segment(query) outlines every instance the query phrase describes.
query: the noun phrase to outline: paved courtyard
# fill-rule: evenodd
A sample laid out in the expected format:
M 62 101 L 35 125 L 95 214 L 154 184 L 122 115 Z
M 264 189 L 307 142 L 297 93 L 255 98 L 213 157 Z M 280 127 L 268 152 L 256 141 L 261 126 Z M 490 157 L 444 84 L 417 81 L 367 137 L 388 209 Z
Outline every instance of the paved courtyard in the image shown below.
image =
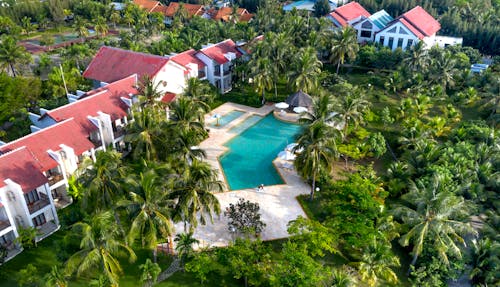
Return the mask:
M 199 225 L 195 232 L 194 237 L 201 241 L 199 247 L 227 246 L 229 242 L 233 240 L 231 234 L 228 230 L 227 219 L 222 213 L 230 203 L 235 203 L 241 198 L 259 203 L 263 221 L 267 224 L 261 235 L 262 240 L 270 240 L 288 237 L 287 228 L 288 222 L 295 219 L 299 216 L 306 216 L 296 198 L 299 194 L 309 194 L 309 187 L 294 170 L 282 168 L 284 162 L 277 158 L 274 163 L 286 184 L 266 186 L 263 191 L 258 191 L 257 188 L 230 191 L 225 187 L 225 192 L 215 194 L 221 205 L 221 215 L 214 218 L 213 224 L 209 222 L 205 226 Z M 252 115 L 258 115 L 265 116 L 274 110 L 273 105 L 266 105 L 260 108 L 253 108 L 232 103 L 225 103 L 205 116 L 207 125 L 215 121 L 213 114 L 223 115 L 233 110 L 240 110 L 246 113 L 221 128 L 210 128 L 209 138 L 202 142 L 199 146 L 207 152 L 207 161 L 218 173 L 219 180 L 226 183 L 218 159 L 227 149 L 223 144 L 237 135 L 227 131 L 233 127 L 239 124 Z M 183 223 L 179 223 L 174 226 L 179 234 L 184 231 Z

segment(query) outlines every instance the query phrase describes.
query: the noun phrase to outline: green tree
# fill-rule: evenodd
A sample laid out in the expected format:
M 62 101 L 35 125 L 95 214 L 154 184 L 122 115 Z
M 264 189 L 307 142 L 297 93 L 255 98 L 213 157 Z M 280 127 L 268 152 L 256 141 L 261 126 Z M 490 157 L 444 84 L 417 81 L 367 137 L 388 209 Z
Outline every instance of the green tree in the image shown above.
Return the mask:
M 316 1 L 313 7 L 314 13 L 315 16 L 319 18 L 320 17 L 327 15 L 331 10 L 329 1 L 327 0 L 319 0 L 317 1 Z
M 206 252 L 201 252 L 196 254 L 192 260 L 185 265 L 185 270 L 188 272 L 193 273 L 195 277 L 199 279 L 202 286 L 207 279 L 208 274 L 213 271 L 214 267 L 214 258 Z
M 269 59 L 265 58 L 258 58 L 249 63 L 250 67 L 250 74 L 255 87 L 258 94 L 262 95 L 262 104 L 264 104 L 266 100 L 265 93 L 266 90 L 270 90 L 272 86 L 273 82 L 273 77 L 271 63 Z
M 171 217 L 173 203 L 169 196 L 169 184 L 162 180 L 154 169 L 150 169 L 140 174 L 138 180 L 133 177 L 126 178 L 127 185 L 131 187 L 128 195 L 129 199 L 122 200 L 117 204 L 122 207 L 126 207 L 131 219 L 131 226 L 127 238 L 128 244 L 133 244 L 137 238 L 140 238 L 141 246 L 145 247 L 153 251 L 153 261 L 157 262 L 157 245 L 162 238 L 170 237 L 174 230 Z
M 302 48 L 298 52 L 298 56 L 293 60 L 291 69 L 288 75 L 289 79 L 290 86 L 296 91 L 302 90 L 307 93 L 311 93 L 317 89 L 319 85 L 318 77 L 321 72 L 322 63 L 317 59 L 317 53 L 315 49 L 311 47 Z
M 188 232 L 190 233 L 183 233 L 177 234 L 174 240 L 176 242 L 176 246 L 175 248 L 178 253 L 178 255 L 181 259 L 181 262 L 190 257 L 193 251 L 193 245 L 200 243 L 198 242 L 200 241 L 193 237 L 193 232 Z
M 299 245 L 304 245 L 308 252 L 312 256 L 325 256 L 325 251 L 331 253 L 338 253 L 337 244 L 337 238 L 333 235 L 334 233 L 331 229 L 323 225 L 319 222 L 299 216 L 296 220 L 290 221 L 288 224 L 288 233 L 294 236 L 292 240 Z
M 336 30 L 333 35 L 332 42 L 330 62 L 337 63 L 337 68 L 336 72 L 339 73 L 340 65 L 344 64 L 346 57 L 353 61 L 354 61 L 359 50 L 359 46 L 357 40 L 356 30 L 349 26 L 347 26 L 340 30 Z
M 18 286 L 23 287 L 35 287 L 39 286 L 41 279 L 38 275 L 38 271 L 36 267 L 32 264 L 27 264 L 26 268 L 22 269 L 18 272 L 16 277 L 18 285 Z
M 95 26 L 94 24 L 94 28 L 97 34 L 101 37 L 103 37 L 108 33 L 109 29 L 109 28 L 104 17 L 100 16 L 97 20 Z
M 18 235 L 20 235 L 16 238 L 16 242 L 20 244 L 25 248 L 29 249 L 33 247 L 36 247 L 37 245 L 36 237 L 39 235 L 37 230 L 33 227 L 28 227 L 22 228 L 22 227 L 18 229 Z
M 136 109 L 134 110 L 133 115 L 134 120 L 126 126 L 126 134 L 124 138 L 125 142 L 132 144 L 132 156 L 135 160 L 144 158 L 149 161 L 159 159 L 159 149 L 166 145 L 165 129 L 164 126 L 165 122 L 164 120 L 165 116 L 164 111 L 154 105 L 154 107 L 144 108 L 142 110 Z
M 329 286 L 334 287 L 351 287 L 356 286 L 357 281 L 355 276 L 351 273 L 349 272 L 347 268 L 335 268 L 332 272 L 331 277 L 329 281 Z
M 83 38 L 88 37 L 89 35 L 88 23 L 84 18 L 77 16 L 74 20 L 73 26 L 78 37 Z
M 297 149 L 302 149 L 303 151 L 297 157 L 295 161 L 295 166 L 299 174 L 304 178 L 312 181 L 310 196 L 311 202 L 314 198 L 314 194 L 316 189 L 316 183 L 321 170 L 325 170 L 330 172 L 334 160 L 337 158 L 338 154 L 336 142 L 338 137 L 338 131 L 327 126 L 322 122 L 317 122 L 306 127 L 298 139 L 297 143 L 298 143 Z
M 67 281 L 65 277 L 61 272 L 61 271 L 57 265 L 52 267 L 50 273 L 47 273 L 44 278 L 45 282 L 45 287 L 67 287 L 69 286 Z
M 24 33 L 28 35 L 32 32 L 37 29 L 38 26 L 36 24 L 32 24 L 32 19 L 29 17 L 26 16 L 21 19 L 22 33 Z
M 140 279 L 145 285 L 146 286 L 151 286 L 155 283 L 156 283 L 158 277 L 161 272 L 161 270 L 160 266 L 156 263 L 154 263 L 148 258 L 146 260 L 144 264 L 139 265 L 139 269 L 143 271 Z
M 66 270 L 71 274 L 76 273 L 77 277 L 89 272 L 95 273 L 97 269 L 105 275 L 113 286 L 118 286 L 119 282 L 119 277 L 123 270 L 117 258 L 121 256 L 127 256 L 130 262 L 134 262 L 136 258 L 134 251 L 128 246 L 120 242 L 120 233 L 113 219 L 113 215 L 110 211 L 94 215 L 88 222 L 79 222 L 73 226 L 73 230 L 81 236 L 80 250 L 70 257 L 66 263 Z
M 11 75 L 15 77 L 17 74 L 17 68 L 21 65 L 25 65 L 31 62 L 33 57 L 29 54 L 23 46 L 18 46 L 15 38 L 8 36 L 2 36 L 0 39 L 0 67 L 6 70 L 10 70 Z
M 236 204 L 230 203 L 223 215 L 229 218 L 228 227 L 228 231 L 233 232 L 238 231 L 246 235 L 257 235 L 261 233 L 266 225 L 261 219 L 260 208 L 259 204 L 251 202 L 242 198 L 240 198 Z
M 410 192 L 402 196 L 407 205 L 400 205 L 394 209 L 394 214 L 408 227 L 408 231 L 402 236 L 399 242 L 403 246 L 407 246 L 412 242 L 413 247 L 412 251 L 413 257 L 411 265 L 414 266 L 419 256 L 424 248 L 424 244 L 431 244 L 435 247 L 442 262 L 449 265 L 447 252 L 459 257 L 461 256 L 461 251 L 457 243 L 465 244 L 463 235 L 476 233 L 470 224 L 461 221 L 469 214 L 469 207 L 462 197 L 457 196 L 452 193 L 453 183 L 446 182 L 442 176 L 438 175 L 434 175 L 431 179 L 426 181 L 422 179 L 416 182 L 411 182 L 409 188 Z

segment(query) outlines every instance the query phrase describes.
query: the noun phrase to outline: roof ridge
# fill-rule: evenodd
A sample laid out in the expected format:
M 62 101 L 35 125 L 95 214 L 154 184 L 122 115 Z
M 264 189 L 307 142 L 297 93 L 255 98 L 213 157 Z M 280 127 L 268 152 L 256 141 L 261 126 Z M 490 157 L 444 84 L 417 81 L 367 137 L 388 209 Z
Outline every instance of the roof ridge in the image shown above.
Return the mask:
M 128 53 L 139 54 L 150 57 L 155 57 L 163 59 L 168 60 L 169 58 L 165 56 L 157 55 L 143 52 L 139 52 L 130 50 L 123 49 L 121 48 L 104 45 L 102 46 L 101 46 L 100 50 L 104 48 L 120 51 L 126 52 Z

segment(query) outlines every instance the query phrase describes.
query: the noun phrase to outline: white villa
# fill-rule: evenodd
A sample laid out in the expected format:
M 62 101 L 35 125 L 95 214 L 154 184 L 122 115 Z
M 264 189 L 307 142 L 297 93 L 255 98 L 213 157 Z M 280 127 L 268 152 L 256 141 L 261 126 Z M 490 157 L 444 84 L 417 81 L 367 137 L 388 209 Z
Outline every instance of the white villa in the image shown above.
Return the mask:
M 400 48 L 405 50 L 421 41 L 425 43 L 427 48 L 434 46 L 445 47 L 449 45 L 458 45 L 462 44 L 462 38 L 439 36 L 435 35 L 440 29 L 440 23 L 435 19 L 421 7 L 417 6 L 395 19 L 390 16 L 385 10 L 380 10 L 372 15 L 367 11 L 358 3 L 353 1 L 336 9 L 327 16 L 335 28 L 341 28 L 349 25 L 357 31 L 358 43 L 371 42 L 376 42 L 393 50 Z

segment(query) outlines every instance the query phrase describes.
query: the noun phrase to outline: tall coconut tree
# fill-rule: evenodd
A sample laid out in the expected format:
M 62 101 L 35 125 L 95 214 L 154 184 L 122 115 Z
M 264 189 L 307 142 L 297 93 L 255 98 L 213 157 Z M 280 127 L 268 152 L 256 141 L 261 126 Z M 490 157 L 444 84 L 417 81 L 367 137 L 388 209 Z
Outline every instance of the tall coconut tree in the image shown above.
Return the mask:
M 176 246 L 175 248 L 178 253 L 178 255 L 181 259 L 182 262 L 185 258 L 187 258 L 192 254 L 193 250 L 193 245 L 199 243 L 199 240 L 193 237 L 193 232 L 188 232 L 190 233 L 183 233 L 177 234 L 174 240 L 176 242 Z
M 332 40 L 331 53 L 330 61 L 337 64 L 336 74 L 339 74 L 340 65 L 344 64 L 347 57 L 351 60 L 355 60 L 359 47 L 357 40 L 356 30 L 349 26 L 347 26 L 342 29 L 334 32 Z
M 266 100 L 265 91 L 271 89 L 273 82 L 273 74 L 272 63 L 268 58 L 264 57 L 258 57 L 251 60 L 249 64 L 250 66 L 250 75 L 255 86 L 256 92 L 262 96 L 262 104 L 264 104 Z
M 134 262 L 136 258 L 134 251 L 120 240 L 121 236 L 119 231 L 116 225 L 113 221 L 113 214 L 110 212 L 103 212 L 95 215 L 85 222 L 76 223 L 73 227 L 74 231 L 81 236 L 80 250 L 71 256 L 66 263 L 66 269 L 67 273 L 72 274 L 76 273 L 77 277 L 90 273 L 101 272 L 106 276 L 113 286 L 119 286 L 119 276 L 124 272 L 119 262 L 118 257 L 128 257 L 130 262 Z
M 357 89 L 356 90 L 349 92 L 344 96 L 338 98 L 337 104 L 335 108 L 338 113 L 334 116 L 338 121 L 340 125 L 343 125 L 343 134 L 344 138 L 347 136 L 348 128 L 352 126 L 356 127 L 359 124 L 363 122 L 365 112 L 366 112 L 369 107 L 370 103 L 366 99 L 362 93 Z
M 5 70 L 10 71 L 10 73 L 14 78 L 17 74 L 17 69 L 19 65 L 24 65 L 29 63 L 33 60 L 31 56 L 26 50 L 23 46 L 18 46 L 16 39 L 10 36 L 2 36 L 0 39 L 0 67 Z
M 311 47 L 301 48 L 297 54 L 298 56 L 293 60 L 291 69 L 288 75 L 290 85 L 293 89 L 297 91 L 301 90 L 307 93 L 311 93 L 319 86 L 319 82 L 318 77 L 321 72 L 322 63 L 317 59 L 317 53 L 315 49 Z
M 109 29 L 109 28 L 104 17 L 100 16 L 99 16 L 95 25 L 94 24 L 94 28 L 97 34 L 101 37 L 103 37 L 108 33 Z
M 188 223 L 192 232 L 199 224 L 205 225 L 207 221 L 207 216 L 211 221 L 213 218 L 213 214 L 220 215 L 220 205 L 218 200 L 212 192 L 219 192 L 223 190 L 223 186 L 222 182 L 218 180 L 217 175 L 208 163 L 194 159 L 190 165 L 186 167 L 177 182 L 172 196 L 177 199 L 175 211 L 175 217 L 176 221 L 183 221 L 186 232 Z
M 187 80 L 187 85 L 183 92 L 183 96 L 190 98 L 195 100 L 204 102 L 208 104 L 214 101 L 215 95 L 214 91 L 210 85 L 207 81 L 203 81 L 196 77 L 192 77 Z
M 302 114 L 299 120 L 301 122 L 309 125 L 321 121 L 329 125 L 333 125 L 334 119 L 335 114 L 336 116 L 335 107 L 335 99 L 333 96 L 326 93 L 322 93 L 317 97 L 313 98 L 313 107 L 311 111 L 307 111 Z
M 134 121 L 132 121 L 127 125 L 124 140 L 132 145 L 132 157 L 135 159 L 145 158 L 147 160 L 157 160 L 161 149 L 165 146 L 167 139 L 165 125 L 165 112 L 158 107 L 154 106 L 155 107 L 143 108 L 142 110 L 136 109 L 133 114 Z
M 310 200 L 313 200 L 316 187 L 316 182 L 321 170 L 325 170 L 330 172 L 333 162 L 338 156 L 338 152 L 336 142 L 339 136 L 338 131 L 328 126 L 322 122 L 316 122 L 304 128 L 303 132 L 298 139 L 298 146 L 295 148 L 304 150 L 296 157 L 295 166 L 300 175 L 304 178 L 312 181 L 310 196 Z
M 416 182 L 411 182 L 409 188 L 410 192 L 402 196 L 406 204 L 397 206 L 394 210 L 394 215 L 404 223 L 408 230 L 401 238 L 399 242 L 403 246 L 407 246 L 411 243 L 413 247 L 412 251 L 413 257 L 411 265 L 415 265 L 419 256 L 424 248 L 424 244 L 432 244 L 437 251 L 440 258 L 445 264 L 449 264 L 447 253 L 451 253 L 457 256 L 461 256 L 461 252 L 459 244 L 465 245 L 464 235 L 469 234 L 476 234 L 476 232 L 469 223 L 462 221 L 469 216 L 470 207 L 462 197 L 456 196 L 453 192 L 453 183 L 445 181 L 441 175 L 437 174 L 428 180 L 421 179 Z
M 427 49 L 425 49 L 425 41 L 419 41 L 419 43 L 411 47 L 408 51 L 407 56 L 403 59 L 403 63 L 412 71 L 421 72 L 425 70 L 429 65 L 431 60 Z
M 83 38 L 87 37 L 89 36 L 88 23 L 85 19 L 77 16 L 74 20 L 73 26 L 78 37 Z
M 186 97 L 182 97 L 173 102 L 170 106 L 170 115 L 171 113 L 169 124 L 177 129 L 186 131 L 191 130 L 196 132 L 200 135 L 206 135 L 206 132 L 204 128 L 204 117 L 205 113 L 209 110 L 209 107 L 203 102 L 192 99 Z
M 442 88 L 443 94 L 446 94 L 448 88 L 455 85 L 455 78 L 458 73 L 457 65 L 457 61 L 455 57 L 451 52 L 447 51 L 439 51 L 436 56 L 431 63 L 431 67 L 429 73 L 429 77 L 432 83 L 439 84 Z
M 170 199 L 171 187 L 168 181 L 160 177 L 154 169 L 149 169 L 139 174 L 138 179 L 134 176 L 129 176 L 126 181 L 128 187 L 128 198 L 120 201 L 118 205 L 126 208 L 131 220 L 131 225 L 127 237 L 128 244 L 133 244 L 137 238 L 141 241 L 141 246 L 152 250 L 154 263 L 157 258 L 157 244 L 164 238 L 170 237 L 174 230 L 171 218 L 174 202 Z

